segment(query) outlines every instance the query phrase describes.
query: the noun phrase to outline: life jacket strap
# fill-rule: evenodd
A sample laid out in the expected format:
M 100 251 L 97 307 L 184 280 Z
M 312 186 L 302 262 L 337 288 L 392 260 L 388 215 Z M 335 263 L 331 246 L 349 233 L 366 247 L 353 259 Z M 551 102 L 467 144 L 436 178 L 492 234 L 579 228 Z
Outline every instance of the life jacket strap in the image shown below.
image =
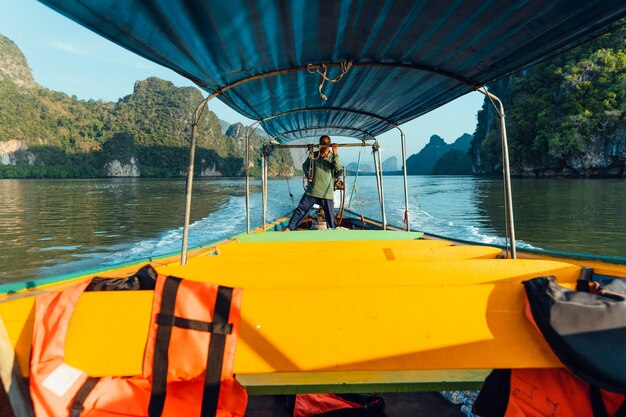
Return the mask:
M 156 321 L 159 326 L 172 326 L 187 329 L 205 332 L 209 332 L 215 334 L 231 334 L 233 326 L 232 324 L 224 323 L 209 322 L 187 319 L 181 317 L 161 314 L 158 314 Z
M 218 287 L 212 322 L 192 320 L 174 316 L 176 297 L 182 279 L 169 276 L 165 281 L 163 289 L 160 311 L 155 321 L 158 325 L 154 350 L 152 388 L 148 411 L 149 417 L 160 417 L 164 408 L 166 396 L 168 364 L 168 353 L 172 330 L 173 326 L 182 328 L 207 332 L 211 332 L 208 350 L 201 411 L 201 417 L 214 417 L 217 411 L 222 375 L 222 367 L 226 342 L 226 336 L 232 333 L 233 325 L 228 323 L 233 292 L 233 288 L 221 286 Z
M 172 326 L 158 326 L 155 343 L 153 362 L 153 374 L 151 394 L 148 410 L 149 417 L 161 417 L 165 403 L 167 384 L 168 358 L 168 353 L 172 330 Z M 160 314 L 167 316 L 174 316 L 176 296 L 182 279 L 170 276 L 166 278 L 163 289 L 160 310 Z
M 216 415 L 217 411 L 222 373 L 222 368 L 227 334 L 223 332 L 219 333 L 213 333 L 210 338 L 203 394 L 201 417 L 212 417 Z M 234 289 L 229 287 L 219 286 L 218 288 L 214 311 L 212 324 L 218 328 L 233 327 L 228 323 L 230 312 L 233 290 Z
M 83 384 L 78 391 L 70 407 L 70 413 L 69 417 L 79 417 L 84 410 L 84 403 L 88 396 L 98 383 L 100 379 L 99 377 L 89 377 Z
M 626 417 L 626 399 L 622 404 L 613 416 L 609 416 L 608 412 L 605 405 L 600 389 L 596 386 L 592 384 L 589 384 L 589 390 L 592 410 L 593 412 L 593 417 L 622 417 Z

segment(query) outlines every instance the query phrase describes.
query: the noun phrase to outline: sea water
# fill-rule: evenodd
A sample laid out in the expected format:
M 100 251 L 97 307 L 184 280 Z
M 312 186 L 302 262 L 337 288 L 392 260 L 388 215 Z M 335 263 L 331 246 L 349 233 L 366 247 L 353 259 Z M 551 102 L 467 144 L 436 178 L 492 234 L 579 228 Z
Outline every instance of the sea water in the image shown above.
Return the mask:
M 98 180 L 0 180 L 0 282 L 24 280 L 113 265 L 179 251 L 181 244 L 186 182 L 182 179 L 165 180 L 151 179 L 102 179 Z M 514 179 L 512 183 L 516 232 L 519 246 L 626 257 L 626 180 Z M 502 244 L 504 240 L 504 212 L 501 179 L 495 178 L 432 176 L 410 176 L 408 180 L 410 224 L 412 230 L 419 230 L 450 237 L 490 244 Z M 245 183 L 243 179 L 204 178 L 195 181 L 188 246 L 193 247 L 220 240 L 245 231 Z M 293 210 L 303 192 L 301 178 L 274 178 L 269 181 L 268 220 L 287 214 Z M 382 218 L 374 176 L 360 176 L 353 194 L 354 178 L 348 176 L 346 202 L 353 211 L 375 219 Z M 385 205 L 388 223 L 402 227 L 405 207 L 402 176 L 384 177 Z M 251 225 L 255 227 L 262 223 L 260 181 L 254 179 L 251 184 Z

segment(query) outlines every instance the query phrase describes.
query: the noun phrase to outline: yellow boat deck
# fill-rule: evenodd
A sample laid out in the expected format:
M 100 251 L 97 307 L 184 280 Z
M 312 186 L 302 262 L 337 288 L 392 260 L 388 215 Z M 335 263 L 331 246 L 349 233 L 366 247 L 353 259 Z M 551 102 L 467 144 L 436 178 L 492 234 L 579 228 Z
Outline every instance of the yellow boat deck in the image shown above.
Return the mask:
M 356 239 L 332 240 L 333 233 L 319 232 L 265 233 L 258 236 L 244 236 L 191 258 L 188 265 L 182 266 L 175 262 L 155 267 L 163 274 L 243 288 L 242 317 L 235 362 L 236 377 L 251 393 L 428 390 L 450 387 L 477 387 L 491 368 L 533 368 L 560 367 L 559 362 L 541 337 L 524 316 L 525 298 L 522 281 L 533 277 L 553 275 L 563 284 L 574 284 L 581 268 L 566 262 L 500 259 L 501 249 L 482 246 L 454 246 L 448 241 L 419 239 L 419 233 L 401 241 L 388 232 L 359 241 L 359 231 L 349 231 Z M 152 291 L 84 292 L 72 319 L 66 345 L 66 363 L 93 375 L 140 375 L 152 301 Z M 24 296 L 0 302 L 0 312 L 23 374 L 27 374 L 33 311 L 33 296 Z

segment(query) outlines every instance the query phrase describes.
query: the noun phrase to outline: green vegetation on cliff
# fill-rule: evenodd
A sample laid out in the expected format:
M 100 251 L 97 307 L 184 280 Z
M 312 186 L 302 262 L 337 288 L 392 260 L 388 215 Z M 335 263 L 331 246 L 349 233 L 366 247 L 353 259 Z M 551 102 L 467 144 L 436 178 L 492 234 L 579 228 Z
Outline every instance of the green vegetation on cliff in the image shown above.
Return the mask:
M 456 149 L 452 149 L 439 158 L 435 164 L 432 171 L 432 175 L 472 175 L 472 168 L 471 159 L 467 151 L 463 151 Z
M 505 109 L 511 162 L 513 173 L 525 175 L 551 175 L 616 176 L 625 174 L 626 152 L 626 28 L 621 28 L 613 33 L 602 36 L 521 73 L 501 80 L 489 86 L 490 91 L 502 99 Z M 473 163 L 477 173 L 494 173 L 498 171 L 501 157 L 499 123 L 491 102 L 486 100 L 478 116 L 478 123 L 472 148 Z
M 25 58 L 17 46 L 10 40 L 0 35 L 0 151 L 0 178 L 133 176 L 162 177 L 182 176 L 186 172 L 192 113 L 202 98 L 201 92 L 194 87 L 178 88 L 170 82 L 153 77 L 136 82 L 133 93 L 114 103 L 91 100 L 85 101 L 43 88 L 35 83 Z M 201 119 L 198 128 L 198 147 L 196 152 L 195 169 L 197 175 L 215 175 L 234 176 L 243 174 L 244 128 L 231 129 L 224 135 L 218 117 L 208 110 Z M 293 160 L 288 152 L 278 152 L 270 158 L 270 175 L 293 173 Z M 261 136 L 253 135 L 251 141 L 255 158 L 260 158 Z M 258 174 L 259 160 L 251 171 Z

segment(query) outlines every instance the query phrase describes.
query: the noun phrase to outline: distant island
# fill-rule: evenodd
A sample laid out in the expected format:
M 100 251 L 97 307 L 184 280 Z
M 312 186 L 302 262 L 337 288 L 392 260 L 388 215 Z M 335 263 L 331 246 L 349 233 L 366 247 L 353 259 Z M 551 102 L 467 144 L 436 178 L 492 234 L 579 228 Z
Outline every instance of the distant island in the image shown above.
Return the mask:
M 134 91 L 116 102 L 81 100 L 39 86 L 34 80 L 23 53 L 10 39 L 0 36 L 0 178 L 84 178 L 125 176 L 160 177 L 177 177 L 185 175 L 192 112 L 203 96 L 193 87 L 179 88 L 167 81 L 152 77 L 135 83 Z M 512 175 L 528 177 L 626 177 L 626 28 L 623 27 L 523 71 L 490 84 L 489 89 L 502 99 L 505 108 Z M 502 171 L 499 121 L 491 102 L 487 98 L 478 114 L 476 130 L 472 135 L 466 133 L 449 144 L 437 135 L 432 135 L 426 147 L 406 160 L 407 173 L 414 175 L 499 175 Z M 211 111 L 200 122 L 195 167 L 197 176 L 241 176 L 243 172 L 245 126 L 223 122 Z M 301 163 L 302 155 L 279 148 L 270 156 L 269 175 L 294 175 Z M 403 163 L 393 156 L 383 161 L 383 171 L 389 175 L 401 173 Z M 253 135 L 250 143 L 255 148 L 252 175 L 260 174 L 259 147 L 263 140 L 261 135 Z M 370 164 L 362 163 L 358 174 L 372 175 L 374 170 Z M 346 165 L 349 174 L 356 172 L 356 162 Z
M 186 174 L 192 112 L 202 99 L 201 91 L 192 87 L 178 88 L 170 82 L 154 77 L 135 82 L 133 93 L 114 102 L 98 100 L 82 100 L 41 87 L 34 80 L 24 55 L 12 41 L 0 34 L 0 154 L 0 178 L 86 178 L 109 177 L 180 177 Z M 220 120 L 213 112 L 208 112 L 200 121 L 194 173 L 199 176 L 243 176 L 245 127 L 239 123 L 232 125 Z M 294 164 L 290 151 L 279 149 L 272 154 L 269 163 L 269 175 L 294 175 Z M 259 135 L 252 135 L 251 140 L 255 158 L 251 169 L 253 175 L 260 175 L 260 154 L 258 150 L 263 138 Z
M 446 143 L 443 138 L 437 135 L 431 136 L 429 143 L 424 146 L 419 152 L 409 157 L 406 162 L 408 175 L 472 175 L 472 167 L 471 158 L 469 152 L 473 136 L 469 134 L 465 133 L 451 144 Z M 382 166 L 384 175 L 402 175 L 403 166 L 399 164 L 398 157 L 392 156 L 383 161 Z M 358 169 L 360 175 L 375 175 L 373 167 L 366 163 L 361 163 Z M 355 175 L 357 168 L 357 163 L 353 162 L 346 165 L 346 170 L 348 175 Z
M 410 156 L 407 160 L 407 173 L 410 175 L 470 175 L 473 173 L 472 168 L 472 163 L 469 151 L 473 137 L 472 135 L 465 133 L 451 144 L 446 143 L 443 138 L 437 135 L 432 135 L 427 145 L 418 153 Z

